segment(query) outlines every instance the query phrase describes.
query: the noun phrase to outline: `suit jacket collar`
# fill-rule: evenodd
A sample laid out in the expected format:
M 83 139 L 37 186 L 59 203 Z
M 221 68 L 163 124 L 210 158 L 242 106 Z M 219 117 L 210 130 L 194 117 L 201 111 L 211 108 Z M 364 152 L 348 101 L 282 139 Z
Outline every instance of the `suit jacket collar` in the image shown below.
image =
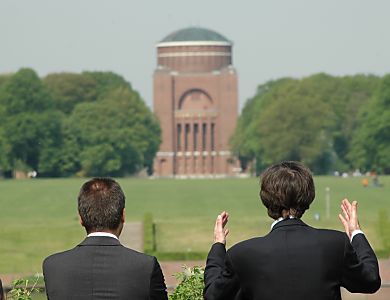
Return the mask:
M 87 237 L 84 241 L 79 244 L 79 246 L 119 246 L 122 244 L 117 239 L 110 237 L 98 236 L 96 237 Z
M 278 229 L 279 228 L 287 226 L 308 226 L 308 225 L 304 223 L 301 219 L 294 218 L 292 219 L 285 219 L 281 221 L 274 225 L 274 226 L 271 231 L 271 232 Z

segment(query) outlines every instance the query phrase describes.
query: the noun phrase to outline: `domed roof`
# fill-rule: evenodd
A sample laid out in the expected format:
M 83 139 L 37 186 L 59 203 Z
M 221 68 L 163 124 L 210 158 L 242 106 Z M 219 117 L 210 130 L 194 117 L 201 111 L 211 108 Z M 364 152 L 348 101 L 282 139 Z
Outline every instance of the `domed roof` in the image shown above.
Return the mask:
M 189 44 L 193 42 L 195 43 L 202 42 L 209 44 L 231 45 L 231 41 L 222 35 L 212 30 L 204 28 L 198 27 L 189 27 L 187 28 L 181 29 L 173 32 L 167 36 L 159 42 L 158 46 L 167 46 L 171 44 L 180 44 L 182 43 Z

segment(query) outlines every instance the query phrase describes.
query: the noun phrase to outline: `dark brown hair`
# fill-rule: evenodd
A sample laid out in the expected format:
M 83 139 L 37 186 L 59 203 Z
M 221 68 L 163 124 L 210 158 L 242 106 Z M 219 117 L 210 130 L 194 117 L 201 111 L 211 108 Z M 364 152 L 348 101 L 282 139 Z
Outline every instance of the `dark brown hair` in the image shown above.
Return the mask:
M 84 226 L 88 233 L 96 231 L 101 231 L 107 229 L 114 230 L 119 227 L 125 205 L 125 197 L 121 188 L 117 182 L 109 178 L 94 178 L 83 184 L 78 197 L 78 210 Z
M 315 189 L 313 179 L 310 170 L 300 162 L 290 161 L 286 161 L 271 166 L 265 170 L 261 177 L 261 182 L 260 197 L 263 203 L 268 210 L 268 214 L 271 218 L 276 219 L 282 216 L 282 211 L 285 210 L 289 211 L 289 215 L 300 218 L 309 207 L 315 197 Z

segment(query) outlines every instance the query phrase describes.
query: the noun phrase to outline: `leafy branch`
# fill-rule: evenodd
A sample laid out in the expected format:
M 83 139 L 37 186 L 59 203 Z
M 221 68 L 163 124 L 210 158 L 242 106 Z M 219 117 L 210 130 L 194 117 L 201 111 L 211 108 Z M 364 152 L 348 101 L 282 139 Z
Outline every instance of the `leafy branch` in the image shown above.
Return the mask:
M 32 294 L 36 292 L 41 292 L 41 289 L 36 287 L 38 282 L 40 278 L 40 274 L 37 274 L 33 277 L 35 278 L 32 285 L 29 283 L 32 282 L 28 279 L 17 279 L 12 282 L 12 289 L 8 292 L 8 296 L 10 299 L 17 300 L 32 300 Z

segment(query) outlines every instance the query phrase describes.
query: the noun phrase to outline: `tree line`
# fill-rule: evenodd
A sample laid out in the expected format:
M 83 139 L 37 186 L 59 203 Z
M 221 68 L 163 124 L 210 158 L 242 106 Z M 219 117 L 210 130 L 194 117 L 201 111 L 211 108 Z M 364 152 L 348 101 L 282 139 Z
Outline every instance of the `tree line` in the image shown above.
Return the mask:
M 231 140 L 232 148 L 234 152 L 240 159 L 244 167 L 253 167 L 258 173 L 271 163 L 284 160 L 298 160 L 304 162 L 317 174 L 326 174 L 336 170 L 341 172 L 356 169 L 363 171 L 372 171 L 390 174 L 390 74 L 382 77 L 367 75 L 362 75 L 339 77 L 335 77 L 325 74 L 317 74 L 301 79 L 285 78 L 274 80 L 258 86 L 255 96 L 247 101 L 240 116 L 236 130 Z
M 160 145 L 160 128 L 157 120 L 136 91 L 119 75 L 109 72 L 84 72 L 80 74 L 66 73 L 51 74 L 41 79 L 33 69 L 20 69 L 17 73 L 0 75 L 0 175 L 12 176 L 12 170 L 37 171 L 40 176 L 48 177 L 81 176 L 123 176 L 135 173 L 145 168 L 151 171 L 153 159 Z
M 119 75 L 109 72 L 57 73 L 40 78 L 33 69 L 22 69 L 15 73 L 0 75 L 0 175 L 12 176 L 12 170 L 36 170 L 40 176 L 55 177 L 78 176 L 124 176 L 133 174 L 146 168 L 151 174 L 153 161 L 160 143 L 160 130 L 159 123 L 136 91 Z M 382 77 L 367 75 L 336 77 L 325 74 L 317 74 L 302 79 L 284 78 L 273 80 L 258 86 L 256 94 L 246 102 L 231 141 L 232 151 L 240 160 L 244 168 L 252 168 L 259 173 L 269 164 L 283 160 L 302 160 L 317 174 L 325 174 L 337 170 L 341 172 L 356 169 L 390 174 L 390 74 Z

